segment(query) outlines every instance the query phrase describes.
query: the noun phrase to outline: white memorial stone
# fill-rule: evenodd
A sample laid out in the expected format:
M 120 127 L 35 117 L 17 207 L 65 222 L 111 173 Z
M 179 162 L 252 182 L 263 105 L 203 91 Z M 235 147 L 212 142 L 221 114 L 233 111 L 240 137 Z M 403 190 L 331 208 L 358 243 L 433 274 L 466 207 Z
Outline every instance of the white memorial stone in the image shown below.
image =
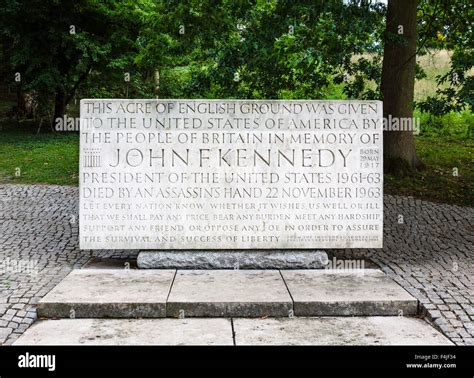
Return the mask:
M 85 249 L 271 249 L 359 248 L 381 248 L 383 230 L 382 101 L 173 100 L 148 100 L 86 99 L 81 102 L 80 170 L 80 248 Z

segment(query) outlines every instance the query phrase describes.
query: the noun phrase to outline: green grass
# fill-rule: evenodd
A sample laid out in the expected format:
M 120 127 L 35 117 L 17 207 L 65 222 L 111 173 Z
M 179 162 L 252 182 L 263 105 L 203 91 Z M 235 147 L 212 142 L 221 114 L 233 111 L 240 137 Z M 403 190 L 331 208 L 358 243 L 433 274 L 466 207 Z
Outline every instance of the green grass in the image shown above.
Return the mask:
M 389 194 L 408 196 L 440 202 L 472 206 L 474 205 L 474 159 L 473 152 L 474 144 L 473 140 L 461 140 L 447 136 L 439 136 L 421 135 L 416 138 L 416 144 L 418 155 L 426 166 L 425 170 L 401 178 L 385 175 L 384 191 Z
M 473 153 L 474 141 L 463 134 L 462 122 L 458 122 L 455 128 L 452 123 L 454 132 L 450 134 L 432 127 L 422 127 L 423 133 L 416 137 L 417 150 L 421 159 L 427 166 L 426 170 L 401 178 L 396 178 L 389 175 L 385 175 L 385 193 L 390 194 L 402 195 L 448 203 L 473 206 L 474 202 L 474 158 Z M 24 131 L 2 131 L 0 135 L 0 182 L 7 183 L 36 183 L 70 185 L 77 185 L 79 164 L 78 160 L 79 142 L 79 135 L 75 133 L 60 133 L 34 134 Z M 440 121 L 445 122 L 449 119 L 453 120 L 454 114 Z M 15 176 L 16 168 L 20 168 L 20 176 Z M 453 168 L 457 168 L 458 176 L 453 175 Z M 459 115 L 459 120 L 466 120 Z
M 421 133 L 415 137 L 417 153 L 422 162 L 426 165 L 426 169 L 401 178 L 385 175 L 385 193 L 402 195 L 441 202 L 474 206 L 474 141 L 471 129 L 474 123 L 474 115 L 467 111 L 456 113 L 451 113 L 441 117 L 433 117 L 428 114 L 415 112 L 415 117 L 421 117 Z
M 23 131 L 0 131 L 0 182 L 7 183 L 36 183 L 70 185 L 78 185 L 78 175 L 79 135 L 75 133 L 61 133 L 35 134 Z

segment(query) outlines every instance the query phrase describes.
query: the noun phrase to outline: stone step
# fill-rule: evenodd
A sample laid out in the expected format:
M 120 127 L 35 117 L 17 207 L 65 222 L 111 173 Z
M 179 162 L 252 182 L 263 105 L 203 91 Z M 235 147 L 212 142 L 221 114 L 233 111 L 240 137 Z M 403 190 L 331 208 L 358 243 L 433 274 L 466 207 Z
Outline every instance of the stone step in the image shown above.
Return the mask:
M 378 269 L 353 269 L 349 271 L 333 269 L 331 270 L 302 270 L 282 271 L 282 275 L 292 296 L 294 307 L 294 315 L 299 316 L 371 316 L 416 315 L 418 308 L 418 303 L 416 299 L 384 273 Z
M 341 317 L 238 319 L 215 318 L 163 319 L 76 319 L 42 320 L 34 323 L 13 345 L 233 345 L 406 345 L 452 345 L 449 340 L 422 319 L 398 317 Z
M 293 308 L 291 297 L 278 270 L 188 270 L 179 270 L 176 275 L 167 304 L 167 315 L 173 317 L 183 316 L 188 317 L 256 317 L 271 316 L 286 317 L 290 315 Z
M 380 317 L 296 317 L 292 319 L 284 318 L 250 319 L 233 319 L 235 343 L 239 345 L 453 345 L 446 337 L 422 319 L 410 317 L 392 316 L 384 316 Z
M 176 272 L 172 270 L 165 270 L 147 271 L 128 269 L 79 269 L 73 271 L 67 276 L 43 298 L 38 303 L 37 311 L 39 317 L 56 318 L 95 318 L 108 317 L 113 318 L 166 317 L 166 301 Z
M 81 318 L 148 318 L 171 317 L 277 317 L 305 316 L 372 316 L 415 315 L 418 301 L 378 269 L 353 270 L 349 272 L 332 270 L 171 270 L 95 269 L 73 270 L 69 275 L 38 303 L 38 313 L 39 317 L 54 318 L 68 317 Z

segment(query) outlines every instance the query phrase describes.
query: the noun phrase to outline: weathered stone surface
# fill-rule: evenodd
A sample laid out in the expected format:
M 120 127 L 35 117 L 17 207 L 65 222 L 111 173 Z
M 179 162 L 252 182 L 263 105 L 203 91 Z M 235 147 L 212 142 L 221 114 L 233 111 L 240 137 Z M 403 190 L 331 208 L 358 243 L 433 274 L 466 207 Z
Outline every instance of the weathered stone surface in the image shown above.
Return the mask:
M 279 272 L 275 270 L 258 271 L 254 270 L 182 270 L 177 272 L 167 303 L 167 316 L 176 317 L 250 317 L 273 316 L 288 316 L 292 307 L 291 298 Z
M 176 251 L 144 251 L 140 252 L 137 259 L 138 268 L 182 269 L 316 269 L 324 267 L 328 260 L 327 253 L 323 251 L 298 251 L 294 250 L 280 251 Z
M 115 270 L 83 269 L 78 269 L 73 271 L 38 303 L 38 316 L 43 317 L 61 317 L 90 318 L 111 317 L 120 318 L 127 317 L 131 318 L 142 317 L 166 317 L 166 300 L 175 274 L 174 270 L 145 271 L 126 269 Z
M 305 318 L 249 319 L 233 319 L 236 345 L 452 345 L 450 341 L 438 331 L 421 319 L 404 317 L 327 317 Z
M 385 195 L 384 200 L 384 249 L 360 249 L 332 250 L 331 253 L 342 259 L 362 259 L 366 261 L 375 261 L 382 270 L 419 300 L 422 314 L 426 314 L 441 331 L 458 345 L 472 344 L 474 335 L 471 326 L 474 319 L 474 308 L 471 303 L 474 272 L 474 257 L 470 238 L 474 208 L 422 201 L 409 197 Z M 29 325 L 36 317 L 36 304 L 45 295 L 74 267 L 82 267 L 91 257 L 124 259 L 136 259 L 137 250 L 80 250 L 78 243 L 78 188 L 73 186 L 0 184 L 0 261 L 32 262 L 34 268 L 31 272 L 7 269 L 2 272 L 0 282 L 0 303 L 16 311 L 14 317 L 22 311 L 26 312 L 26 317 L 22 317 L 22 323 L 13 325 L 11 314 L 5 314 L 0 317 L 0 344 L 10 344 L 22 333 L 21 324 Z M 442 293 L 449 293 L 462 309 L 450 312 L 463 323 L 463 327 L 456 327 L 449 323 L 443 312 L 449 304 L 441 297 Z M 399 223 L 399 215 L 404 215 L 404 224 Z M 463 331 L 468 331 L 468 338 Z
M 62 319 L 60 320 L 51 320 L 39 321 L 27 330 L 14 344 L 19 345 L 233 345 L 232 323 L 227 319 Z
M 348 273 L 335 270 L 279 270 L 180 270 L 175 274 L 174 270 L 84 269 L 74 271 L 39 302 L 38 312 L 41 317 L 169 317 L 284 316 L 290 316 L 294 307 L 294 314 L 300 316 L 325 315 L 407 315 L 416 313 L 417 301 L 379 270 L 367 269 Z M 13 323 L 16 319 L 14 310 L 9 310 Z M 286 281 L 281 277 L 282 272 Z
M 335 269 L 322 270 L 303 270 L 281 271 L 294 302 L 294 311 L 296 316 L 357 316 L 364 315 L 368 316 L 385 315 L 412 315 L 417 313 L 417 300 L 381 271 L 377 269 L 356 269 L 349 271 L 342 271 Z
M 83 99 L 81 103 L 80 202 L 80 246 L 84 249 L 258 249 L 381 248 L 383 232 L 382 101 L 250 100 L 169 100 Z

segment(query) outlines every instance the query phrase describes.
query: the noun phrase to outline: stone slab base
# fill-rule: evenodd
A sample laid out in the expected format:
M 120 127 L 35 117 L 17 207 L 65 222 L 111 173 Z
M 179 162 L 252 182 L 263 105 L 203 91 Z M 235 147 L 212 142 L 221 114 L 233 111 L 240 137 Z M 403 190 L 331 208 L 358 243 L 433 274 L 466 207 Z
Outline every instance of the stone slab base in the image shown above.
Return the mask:
M 78 269 L 70 273 L 38 303 L 38 316 L 50 318 L 100 318 L 219 317 L 281 317 L 302 316 L 404 316 L 417 314 L 418 301 L 382 272 L 376 269 L 353 270 L 348 272 L 335 269 L 297 270 L 224 270 L 104 269 Z
M 19 345 L 233 345 L 233 333 L 230 319 L 219 319 L 66 319 L 39 321 L 33 324 L 14 344 Z
M 417 314 L 418 306 L 418 301 L 410 294 L 379 269 L 352 269 L 347 271 L 335 269 L 326 269 L 322 270 L 288 270 L 280 272 L 292 296 L 294 307 L 294 315 L 299 316 L 371 316 L 380 315 L 393 316 L 397 315 L 404 316 Z
M 275 270 L 214 270 L 210 271 L 198 270 L 179 270 L 176 275 L 168 298 L 166 311 L 168 317 L 260 317 L 285 317 L 290 315 L 293 307 L 291 297 L 279 271 Z
M 139 253 L 137 260 L 138 267 L 145 269 L 319 269 L 324 267 L 328 262 L 328 257 L 326 252 L 322 251 L 304 251 L 296 250 L 274 251 L 227 251 L 176 250 L 172 251 L 143 251 Z
M 282 318 L 252 319 L 233 319 L 236 345 L 453 345 L 447 338 L 422 319 L 396 316 L 397 317 L 322 317 L 286 319 Z
M 92 318 L 108 317 L 113 318 L 166 317 L 166 301 L 176 272 L 172 270 L 162 270 L 148 271 L 128 269 L 75 269 L 67 276 L 43 298 L 39 301 L 37 309 L 39 317 Z
M 46 320 L 35 322 L 13 345 L 233 345 L 406 345 L 452 345 L 450 341 L 426 322 L 418 318 L 396 317 L 333 317 L 301 318 L 288 318 L 244 319 L 210 319 L 76 319 Z

